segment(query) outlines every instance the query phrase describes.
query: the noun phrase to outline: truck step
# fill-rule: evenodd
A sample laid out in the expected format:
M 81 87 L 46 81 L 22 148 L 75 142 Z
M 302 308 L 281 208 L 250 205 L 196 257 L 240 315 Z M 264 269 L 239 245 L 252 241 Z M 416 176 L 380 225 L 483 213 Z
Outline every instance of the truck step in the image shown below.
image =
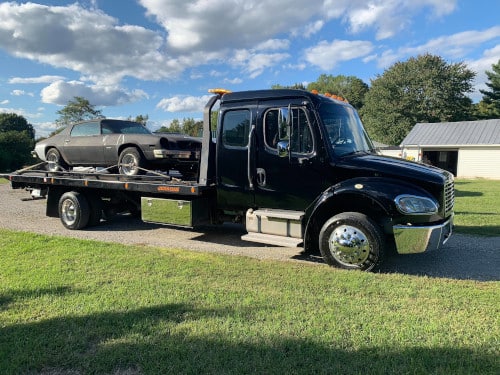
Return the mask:
M 304 211 L 294 211 L 290 210 L 274 209 L 265 208 L 261 209 L 253 210 L 253 215 L 259 216 L 279 219 L 290 220 L 300 221 L 304 215 Z
M 241 239 L 245 241 L 261 243 L 279 246 L 288 247 L 298 247 L 302 245 L 303 241 L 302 239 L 298 238 L 287 237 L 275 235 L 260 233 L 256 233 L 252 232 L 242 236 Z

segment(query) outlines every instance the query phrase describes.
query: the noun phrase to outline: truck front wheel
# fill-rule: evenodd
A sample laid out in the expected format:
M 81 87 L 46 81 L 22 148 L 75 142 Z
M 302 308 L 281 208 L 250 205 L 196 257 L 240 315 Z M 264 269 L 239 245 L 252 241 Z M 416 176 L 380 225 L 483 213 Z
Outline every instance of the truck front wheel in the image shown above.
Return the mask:
M 89 204 L 85 196 L 79 192 L 65 192 L 60 198 L 58 207 L 60 220 L 66 228 L 73 230 L 81 229 L 86 227 L 89 221 L 90 215 L 90 209 Z
M 384 252 L 384 237 L 380 228 L 370 219 L 366 215 L 355 212 L 346 212 L 337 215 L 328 220 L 323 226 L 320 232 L 319 239 L 319 245 L 322 256 L 326 263 L 332 266 L 347 269 L 357 269 L 367 271 L 373 270 L 381 262 Z

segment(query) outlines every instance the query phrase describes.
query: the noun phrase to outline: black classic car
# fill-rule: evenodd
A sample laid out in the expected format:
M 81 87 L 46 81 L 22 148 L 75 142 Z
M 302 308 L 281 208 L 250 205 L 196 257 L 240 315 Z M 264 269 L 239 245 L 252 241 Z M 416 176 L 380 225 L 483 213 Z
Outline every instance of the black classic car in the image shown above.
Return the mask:
M 47 169 L 54 172 L 77 166 L 86 166 L 112 168 L 115 166 L 121 174 L 132 176 L 144 173 L 146 169 L 153 168 L 168 170 L 173 169 L 188 177 L 196 174 L 201 148 L 201 141 L 197 138 L 176 134 L 163 133 L 162 135 L 154 134 L 141 124 L 136 122 L 111 119 L 97 119 L 76 123 L 68 126 L 58 134 L 37 143 L 33 153 L 42 160 L 47 162 Z

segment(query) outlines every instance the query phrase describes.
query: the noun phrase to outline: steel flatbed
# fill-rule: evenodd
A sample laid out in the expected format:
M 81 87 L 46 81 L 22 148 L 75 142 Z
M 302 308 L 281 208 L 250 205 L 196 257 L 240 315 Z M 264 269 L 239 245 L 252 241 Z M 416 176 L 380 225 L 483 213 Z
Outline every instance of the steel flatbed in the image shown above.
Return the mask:
M 170 175 L 157 173 L 137 176 L 128 176 L 116 174 L 93 172 L 94 173 L 77 172 L 73 171 L 69 172 L 49 172 L 41 170 L 30 170 L 28 171 L 20 171 L 9 174 L 0 174 L 0 177 L 10 180 L 12 188 L 17 189 L 23 188 L 30 189 L 45 189 L 51 187 L 65 187 L 107 190 L 135 192 L 139 193 L 159 195 L 173 195 L 190 196 L 194 197 L 203 195 L 216 188 L 212 186 L 201 185 L 196 181 L 187 181 Z

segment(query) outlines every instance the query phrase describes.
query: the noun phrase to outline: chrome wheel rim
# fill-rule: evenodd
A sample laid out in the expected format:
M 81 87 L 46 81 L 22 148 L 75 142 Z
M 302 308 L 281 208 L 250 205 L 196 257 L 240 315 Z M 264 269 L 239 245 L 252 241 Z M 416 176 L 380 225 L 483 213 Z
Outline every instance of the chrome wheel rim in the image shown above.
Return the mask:
M 77 213 L 76 207 L 73 201 L 69 199 L 65 199 L 67 200 L 64 200 L 61 206 L 61 214 L 62 218 L 67 225 L 71 225 L 75 223 L 76 219 Z
M 347 225 L 337 226 L 330 236 L 328 244 L 332 256 L 341 264 L 347 266 L 360 266 L 368 259 L 370 252 L 370 243 L 365 233 L 358 228 Z
M 47 156 L 48 170 L 52 172 L 58 171 L 59 167 L 59 159 L 56 154 L 53 153 L 49 153 Z
M 138 161 L 134 155 L 130 154 L 125 154 L 122 159 L 121 164 L 122 173 L 126 175 L 132 175 L 136 172 L 138 165 Z

